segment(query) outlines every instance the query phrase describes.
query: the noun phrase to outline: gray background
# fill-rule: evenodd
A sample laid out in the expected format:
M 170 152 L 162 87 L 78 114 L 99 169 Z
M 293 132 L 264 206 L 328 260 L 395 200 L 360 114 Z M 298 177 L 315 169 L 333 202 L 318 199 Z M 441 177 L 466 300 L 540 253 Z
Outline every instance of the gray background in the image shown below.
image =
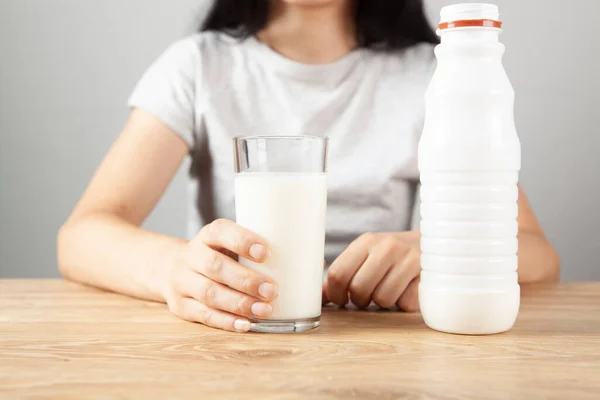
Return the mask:
M 56 277 L 55 237 L 59 227 L 69 214 L 103 156 L 120 131 L 127 116 L 126 99 L 144 70 L 172 41 L 193 29 L 195 19 L 210 0 L 112 0 L 94 1 L 60 0 L 0 0 L 0 277 Z M 600 271 L 593 250 L 599 243 L 600 213 L 595 209 L 600 200 L 600 164 L 598 160 L 600 115 L 600 47 L 596 42 L 596 18 L 600 13 L 600 2 L 593 0 L 552 1 L 546 0 L 496 0 L 506 25 L 502 40 L 507 46 L 505 65 L 517 93 L 516 120 L 523 146 L 522 183 L 549 237 L 561 255 L 564 280 L 600 280 Z M 148 228 L 179 236 L 185 235 L 185 172 L 183 168 L 146 224 Z M 430 16 L 434 22 L 440 7 L 453 1 L 426 0 Z

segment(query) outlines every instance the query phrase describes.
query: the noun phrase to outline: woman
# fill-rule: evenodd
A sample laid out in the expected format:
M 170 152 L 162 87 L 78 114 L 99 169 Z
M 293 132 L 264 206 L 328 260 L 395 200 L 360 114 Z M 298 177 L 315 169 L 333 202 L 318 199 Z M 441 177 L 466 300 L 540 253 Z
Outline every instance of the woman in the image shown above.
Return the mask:
M 266 318 L 273 311 L 270 303 L 278 294 L 277 283 L 237 263 L 235 254 L 262 262 L 269 254 L 263 239 L 233 223 L 233 167 L 231 137 L 256 134 L 325 135 L 331 137 L 326 257 L 329 268 L 323 295 L 334 304 L 366 306 L 372 301 L 383 308 L 395 305 L 406 311 L 418 311 L 417 287 L 419 279 L 419 231 L 409 231 L 417 184 L 416 148 L 424 116 L 423 96 L 434 67 L 433 48 L 438 39 L 427 24 L 421 0 L 216 0 L 201 32 L 172 45 L 143 76 L 129 101 L 132 111 L 124 130 L 107 155 L 75 210 L 60 232 L 58 243 L 59 266 L 64 277 L 144 299 L 166 302 L 174 315 L 225 330 L 244 332 L 250 328 L 249 317 Z M 189 241 L 142 230 L 140 226 L 160 198 L 187 154 L 192 155 L 191 179 L 197 190 L 197 212 L 192 219 Z M 546 239 L 524 195 L 519 199 L 520 282 L 558 280 L 558 257 Z

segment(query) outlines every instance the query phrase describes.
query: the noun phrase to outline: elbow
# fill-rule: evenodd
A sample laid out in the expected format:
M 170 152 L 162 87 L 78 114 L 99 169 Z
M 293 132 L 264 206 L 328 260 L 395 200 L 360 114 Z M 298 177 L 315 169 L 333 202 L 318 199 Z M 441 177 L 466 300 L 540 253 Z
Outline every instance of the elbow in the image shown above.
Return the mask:
M 57 236 L 57 264 L 59 273 L 65 278 L 68 278 L 68 274 L 69 272 L 66 266 L 65 257 L 65 253 L 67 249 L 66 245 L 68 236 L 68 221 L 59 229 Z
M 521 233 L 519 237 L 520 242 L 520 246 L 519 259 L 519 283 L 558 283 L 560 280 L 561 268 L 560 259 L 558 254 L 546 237 L 540 234 Z
M 543 262 L 539 267 L 538 273 L 536 275 L 531 281 L 531 283 L 558 283 L 560 280 L 561 269 L 559 256 L 552 246 L 548 242 L 545 252 L 546 256 L 541 258 Z
M 548 270 L 544 281 L 550 283 L 558 283 L 560 280 L 561 269 L 560 258 L 558 254 L 554 248 L 549 244 L 549 253 Z
M 57 264 L 59 273 L 66 279 L 72 279 L 72 269 L 69 261 L 73 247 L 74 227 L 71 221 L 67 221 L 59 230 L 57 236 Z

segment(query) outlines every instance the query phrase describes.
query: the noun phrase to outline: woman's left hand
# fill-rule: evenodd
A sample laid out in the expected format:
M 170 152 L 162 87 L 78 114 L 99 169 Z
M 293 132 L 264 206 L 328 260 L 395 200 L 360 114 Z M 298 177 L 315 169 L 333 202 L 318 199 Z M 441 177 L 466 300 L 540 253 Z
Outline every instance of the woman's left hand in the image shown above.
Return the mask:
M 383 308 L 389 308 L 396 305 L 401 309 L 408 312 L 415 312 L 419 310 L 418 293 L 418 287 L 420 272 L 420 232 L 401 232 L 399 233 L 368 233 L 361 236 L 352 243 L 332 264 L 329 268 L 323 289 L 325 303 L 331 302 L 344 307 L 349 301 L 361 308 L 366 308 L 373 302 Z

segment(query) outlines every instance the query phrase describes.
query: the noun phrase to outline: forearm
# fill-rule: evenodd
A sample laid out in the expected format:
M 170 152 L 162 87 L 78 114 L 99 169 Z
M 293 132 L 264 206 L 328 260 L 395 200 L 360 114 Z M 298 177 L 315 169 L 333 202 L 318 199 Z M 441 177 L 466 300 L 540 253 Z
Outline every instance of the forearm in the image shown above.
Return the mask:
M 67 222 L 61 229 L 58 238 L 58 263 L 60 271 L 66 278 L 104 289 L 117 292 L 144 299 L 158 301 L 165 301 L 161 285 L 165 271 L 171 266 L 182 248 L 186 245 L 186 241 L 144 230 L 116 216 L 105 213 L 90 213 L 78 217 Z
M 547 282 L 557 282 L 560 278 L 560 265 L 559 258 L 557 254 L 543 234 L 537 232 L 521 231 L 519 234 L 519 283 Z

